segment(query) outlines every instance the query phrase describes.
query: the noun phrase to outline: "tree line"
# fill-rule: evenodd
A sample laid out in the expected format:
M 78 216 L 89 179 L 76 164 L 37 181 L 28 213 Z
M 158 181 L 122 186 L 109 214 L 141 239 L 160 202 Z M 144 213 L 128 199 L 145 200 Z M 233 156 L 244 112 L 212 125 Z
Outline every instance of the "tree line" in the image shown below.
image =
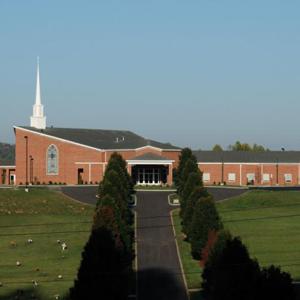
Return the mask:
M 227 149 L 227 150 L 232 151 L 242 151 L 259 152 L 263 152 L 270 151 L 269 149 L 261 145 L 255 143 L 252 145 L 248 143 L 242 143 L 239 141 L 237 141 L 233 144 L 228 146 Z M 216 151 L 216 152 L 220 151 L 224 151 L 221 145 L 220 144 L 216 144 L 212 147 L 212 151 Z
M 284 272 L 277 266 L 261 267 L 257 261 L 249 256 L 249 252 L 246 246 L 242 241 L 240 237 L 234 236 L 227 230 L 225 229 L 214 202 L 213 198 L 203 186 L 202 178 L 202 174 L 198 167 L 196 158 L 190 149 L 186 148 L 181 151 L 178 167 L 175 172 L 175 183 L 180 201 L 180 213 L 182 229 L 185 240 L 191 244 L 191 254 L 193 258 L 199 260 L 200 264 L 203 268 L 202 277 L 202 288 L 204 299 L 209 300 L 261 300 L 265 299 L 280 300 L 296 300 L 294 288 L 290 274 Z

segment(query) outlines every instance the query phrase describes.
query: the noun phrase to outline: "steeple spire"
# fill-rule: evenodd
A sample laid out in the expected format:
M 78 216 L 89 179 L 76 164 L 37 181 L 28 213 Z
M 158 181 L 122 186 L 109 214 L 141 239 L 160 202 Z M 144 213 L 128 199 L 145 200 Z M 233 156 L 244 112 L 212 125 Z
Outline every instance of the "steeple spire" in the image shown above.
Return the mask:
M 39 70 L 39 57 L 37 57 L 37 73 L 36 88 L 36 99 L 35 104 L 37 105 L 41 105 L 41 100 L 40 89 L 40 85 Z
M 46 127 L 46 118 L 44 115 L 43 106 L 41 103 L 40 81 L 39 68 L 39 57 L 37 57 L 37 70 L 36 89 L 36 94 L 35 103 L 33 107 L 33 114 L 31 118 L 31 127 L 34 127 L 40 129 L 45 129 Z

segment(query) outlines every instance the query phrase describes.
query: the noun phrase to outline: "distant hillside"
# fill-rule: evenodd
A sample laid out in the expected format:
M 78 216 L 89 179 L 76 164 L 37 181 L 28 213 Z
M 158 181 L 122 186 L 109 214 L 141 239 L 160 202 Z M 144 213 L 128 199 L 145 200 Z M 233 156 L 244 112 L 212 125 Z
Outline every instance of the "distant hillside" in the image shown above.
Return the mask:
M 15 162 L 15 145 L 12 145 L 4 143 L 0 143 L 0 164 L 14 164 Z

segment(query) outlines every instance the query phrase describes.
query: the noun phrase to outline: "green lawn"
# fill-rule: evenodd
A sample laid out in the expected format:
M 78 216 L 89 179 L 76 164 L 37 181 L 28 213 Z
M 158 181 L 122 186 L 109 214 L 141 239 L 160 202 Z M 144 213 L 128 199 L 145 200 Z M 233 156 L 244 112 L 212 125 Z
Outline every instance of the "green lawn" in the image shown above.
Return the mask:
M 82 249 L 88 239 L 94 208 L 90 206 L 81 204 L 68 198 L 61 193 L 44 189 L 31 189 L 29 193 L 25 193 L 24 190 L 0 189 L 0 281 L 3 285 L 0 289 L 0 299 L 12 299 L 11 295 L 21 289 L 28 290 L 28 294 L 19 299 L 30 299 L 32 292 L 41 300 L 54 299 L 55 295 L 64 295 L 72 285 L 80 262 Z M 68 246 L 68 250 L 62 254 L 61 246 L 56 240 L 65 241 Z M 38 287 L 33 288 L 32 280 L 38 281 Z M 16 261 L 20 261 L 22 266 L 16 267 Z M 29 238 L 33 240 L 32 244 L 26 243 Z M 58 279 L 58 275 L 63 275 L 62 279 Z M 11 246 L 14 242 L 17 246 Z
M 284 271 L 289 271 L 294 280 L 300 281 L 300 192 L 296 191 L 250 191 L 242 195 L 217 204 L 217 207 L 223 220 L 225 227 L 231 231 L 233 235 L 240 236 L 249 249 L 251 256 L 257 258 L 259 262 L 263 267 L 271 264 L 280 265 Z M 190 255 L 190 245 L 182 240 L 180 232 L 180 220 L 178 214 L 179 210 L 175 210 L 173 214 L 179 247 L 189 289 L 190 288 L 199 288 L 201 281 L 201 270 L 197 261 L 193 260 Z

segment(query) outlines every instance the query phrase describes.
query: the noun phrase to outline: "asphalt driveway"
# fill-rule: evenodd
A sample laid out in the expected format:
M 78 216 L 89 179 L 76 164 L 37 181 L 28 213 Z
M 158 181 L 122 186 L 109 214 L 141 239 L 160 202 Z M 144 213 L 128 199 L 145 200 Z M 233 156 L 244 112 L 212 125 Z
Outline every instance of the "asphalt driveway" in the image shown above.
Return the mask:
M 137 205 L 135 209 L 137 216 L 137 231 L 136 229 L 137 242 L 137 300 L 187 300 L 188 298 L 183 276 L 177 252 L 175 238 L 171 221 L 170 212 L 175 208 L 168 204 L 168 195 L 175 192 L 158 191 L 160 192 L 150 191 L 145 192 L 137 191 Z M 97 201 L 96 195 L 97 191 L 97 187 L 61 187 L 62 192 L 71 197 L 85 203 L 95 205 Z M 209 191 L 217 201 L 239 195 L 246 191 L 242 189 L 235 189 L 211 188 Z
M 138 271 L 137 294 L 137 299 L 146 300 L 160 299 L 182 300 L 188 299 L 185 287 L 177 253 L 175 239 L 171 222 L 170 212 L 173 208 L 168 205 L 168 192 L 137 192 L 137 205 L 136 209 L 137 215 L 137 259 Z
M 61 187 L 60 190 L 65 194 L 77 200 L 88 204 L 95 205 L 97 201 L 96 194 L 97 194 L 98 186 L 64 186 L 66 187 Z M 213 195 L 215 200 L 218 201 L 237 196 L 248 190 L 246 189 L 235 188 L 231 188 L 225 187 L 227 188 L 217 187 L 207 187 L 208 191 Z M 150 191 L 146 193 L 151 193 L 151 191 Z M 137 193 L 141 193 L 143 192 L 139 192 Z M 162 192 L 165 193 L 167 192 Z

